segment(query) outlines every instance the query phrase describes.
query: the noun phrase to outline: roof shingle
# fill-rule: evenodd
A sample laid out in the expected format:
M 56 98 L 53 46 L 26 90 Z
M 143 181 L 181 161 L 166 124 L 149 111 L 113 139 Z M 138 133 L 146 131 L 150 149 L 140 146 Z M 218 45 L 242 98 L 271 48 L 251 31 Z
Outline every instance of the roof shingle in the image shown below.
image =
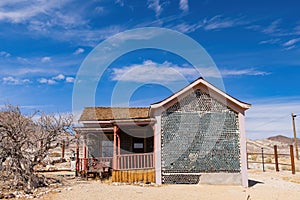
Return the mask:
M 141 107 L 136 108 L 118 107 L 85 107 L 79 121 L 95 121 L 93 120 L 99 121 L 103 120 L 103 121 L 107 120 L 126 119 L 138 119 L 149 118 L 149 108 Z

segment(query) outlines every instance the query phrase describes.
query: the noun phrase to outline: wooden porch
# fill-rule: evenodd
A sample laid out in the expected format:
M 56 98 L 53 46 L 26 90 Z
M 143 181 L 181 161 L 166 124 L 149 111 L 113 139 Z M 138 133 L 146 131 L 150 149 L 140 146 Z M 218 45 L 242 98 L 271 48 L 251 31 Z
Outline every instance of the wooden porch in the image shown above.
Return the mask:
M 83 175 L 87 177 L 91 174 L 102 177 L 112 176 L 112 182 L 145 182 L 143 183 L 151 182 L 155 182 L 154 157 L 154 153 L 143 153 L 141 154 L 133 154 L 117 155 L 115 158 L 111 157 L 87 158 L 80 158 L 76 171 Z M 115 161 L 115 167 L 113 164 Z
M 88 127 L 82 129 L 78 129 L 83 137 L 83 158 L 77 159 L 78 163 L 76 168 L 77 172 L 87 176 L 90 174 L 98 175 L 101 177 L 106 176 L 107 174 L 112 176 L 112 181 L 117 182 L 135 182 L 139 181 L 148 182 L 155 182 L 155 174 L 154 170 L 155 166 L 154 145 L 154 134 L 153 125 L 154 121 L 151 119 L 140 119 L 136 120 L 126 120 L 110 121 L 110 124 L 102 123 L 100 128 Z

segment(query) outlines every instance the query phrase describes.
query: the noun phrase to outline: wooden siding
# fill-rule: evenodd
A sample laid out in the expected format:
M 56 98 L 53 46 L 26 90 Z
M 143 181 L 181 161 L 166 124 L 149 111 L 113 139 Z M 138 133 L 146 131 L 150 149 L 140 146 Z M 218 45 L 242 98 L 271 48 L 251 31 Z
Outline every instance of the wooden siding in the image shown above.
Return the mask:
M 149 169 L 147 170 L 114 170 L 112 173 L 112 181 L 115 182 L 136 183 L 135 182 L 151 183 L 154 183 L 155 181 L 155 170 L 153 169 Z

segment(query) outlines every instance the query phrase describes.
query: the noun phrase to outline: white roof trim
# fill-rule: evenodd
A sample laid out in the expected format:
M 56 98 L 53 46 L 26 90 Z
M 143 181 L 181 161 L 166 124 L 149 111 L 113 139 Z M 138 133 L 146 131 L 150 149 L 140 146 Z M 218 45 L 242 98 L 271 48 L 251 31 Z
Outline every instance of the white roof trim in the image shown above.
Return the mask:
M 206 86 L 213 91 L 229 100 L 240 107 L 246 110 L 250 108 L 251 106 L 251 105 L 240 101 L 230 96 L 224 92 L 214 86 L 208 82 L 201 78 L 188 85 L 185 88 L 174 94 L 168 98 L 158 103 L 154 104 L 153 104 L 149 107 L 152 109 L 156 109 L 161 107 L 167 103 L 180 96 L 184 94 L 196 86 L 200 84 L 202 84 Z
M 85 124 L 107 124 L 111 123 L 110 120 L 104 121 L 91 120 L 93 121 L 84 120 L 86 121 L 79 121 L 80 123 Z

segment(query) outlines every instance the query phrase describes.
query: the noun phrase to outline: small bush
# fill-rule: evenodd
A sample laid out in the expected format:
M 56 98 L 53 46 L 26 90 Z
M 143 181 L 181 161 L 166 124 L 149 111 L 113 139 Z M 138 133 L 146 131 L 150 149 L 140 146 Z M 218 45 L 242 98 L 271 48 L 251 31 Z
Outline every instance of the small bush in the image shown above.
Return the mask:
M 286 171 L 290 171 L 291 169 L 291 167 L 289 166 L 282 166 L 282 168 L 281 169 Z
M 267 158 L 266 158 L 265 162 L 268 163 L 272 163 L 272 159 L 269 157 Z
M 257 159 L 257 155 L 251 155 L 251 160 L 256 161 Z

